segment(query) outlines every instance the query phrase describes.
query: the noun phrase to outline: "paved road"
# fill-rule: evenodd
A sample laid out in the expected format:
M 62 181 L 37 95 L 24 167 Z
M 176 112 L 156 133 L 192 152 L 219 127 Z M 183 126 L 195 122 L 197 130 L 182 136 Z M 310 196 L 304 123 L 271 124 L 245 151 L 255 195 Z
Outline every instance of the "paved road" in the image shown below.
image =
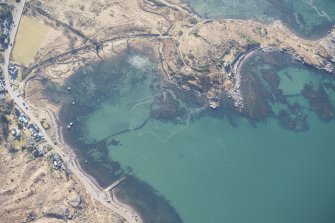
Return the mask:
M 23 9 L 26 2 L 26 0 L 22 0 L 16 7 L 14 11 L 13 18 L 14 26 L 11 31 L 10 36 L 10 40 L 11 42 L 8 47 L 4 53 L 4 66 L 3 68 L 5 80 L 7 84 L 6 86 L 7 88 L 8 93 L 12 99 L 15 99 L 13 90 L 9 84 L 10 82 L 8 71 L 8 69 L 10 58 L 11 53 L 14 46 L 14 44 L 18 28 L 19 25 L 21 20 Z M 21 102 L 22 107 L 24 107 L 22 104 Z
M 17 107 L 19 107 L 25 114 L 30 120 L 33 123 L 39 128 L 45 137 L 45 139 L 50 145 L 54 144 L 50 138 L 47 135 L 45 131 L 42 127 L 40 123 L 32 113 L 30 109 L 29 111 L 23 104 L 25 102 L 23 98 L 21 96 L 17 97 L 18 92 L 15 92 L 11 86 L 10 82 L 10 78 L 8 70 L 9 65 L 10 61 L 10 57 L 14 46 L 15 40 L 19 25 L 21 20 L 24 7 L 26 0 L 23 0 L 19 3 L 18 3 L 14 11 L 13 18 L 14 25 L 11 31 L 10 35 L 10 39 L 11 43 L 8 47 L 4 53 L 4 67 L 3 65 L 4 78 L 6 82 L 6 89 L 10 98 L 13 100 Z
M 8 69 L 10 61 L 10 56 L 12 52 L 14 45 L 16 36 L 21 19 L 26 0 L 21 0 L 21 2 L 17 4 L 13 14 L 13 19 L 14 25 L 10 35 L 11 44 L 8 47 L 4 53 L 4 64 L 3 68 L 4 74 L 4 78 L 6 82 L 6 89 L 10 98 L 13 99 L 14 103 L 25 113 L 26 117 L 30 119 L 30 122 L 34 123 L 40 130 L 45 137 L 45 141 L 53 147 L 55 152 L 60 154 L 67 168 L 71 170 L 81 181 L 85 187 L 86 191 L 91 194 L 94 198 L 102 203 L 102 204 L 111 209 L 130 223 L 141 223 L 141 220 L 137 215 L 130 207 L 123 205 L 118 204 L 118 203 L 108 199 L 111 196 L 93 182 L 91 177 L 86 174 L 80 167 L 73 153 L 62 149 L 54 145 L 54 143 L 34 115 L 31 110 L 28 110 L 23 104 L 24 100 L 21 96 L 17 98 L 17 93 L 12 88 L 10 84 L 10 79 Z M 65 156 L 65 151 L 67 154 Z

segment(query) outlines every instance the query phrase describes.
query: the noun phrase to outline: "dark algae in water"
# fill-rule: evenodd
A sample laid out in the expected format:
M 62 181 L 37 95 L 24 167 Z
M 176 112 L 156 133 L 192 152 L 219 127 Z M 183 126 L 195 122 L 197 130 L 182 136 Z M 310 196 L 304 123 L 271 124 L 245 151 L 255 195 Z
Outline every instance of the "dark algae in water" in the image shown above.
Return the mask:
M 119 187 L 116 192 L 118 199 L 133 206 L 143 217 L 144 222 L 170 223 L 181 223 L 183 222 L 176 210 L 170 205 L 166 203 L 166 199 L 162 195 L 146 182 L 140 180 L 134 176 L 128 175 L 125 181 Z
M 314 91 L 313 86 L 309 85 L 306 85 L 303 90 L 303 96 L 308 100 L 312 110 L 316 112 L 319 118 L 324 121 L 330 121 L 335 118 L 334 117 L 334 108 L 332 105 L 328 95 L 327 94 L 324 88 L 324 86 L 319 86 L 319 88 L 315 90 Z
M 284 53 L 257 53 L 243 64 L 241 89 L 245 108 L 242 112 L 236 111 L 230 99 L 222 96 L 222 107 L 215 110 L 207 108 L 201 99 L 190 92 L 184 92 L 165 82 L 151 59 L 139 52 L 129 51 L 120 56 L 82 68 L 69 79 L 64 89 L 57 89 L 51 83 L 45 82 L 53 92 L 59 92 L 65 102 L 60 114 L 62 123 L 75 122 L 70 131 L 65 131 L 64 137 L 69 145 L 75 149 L 83 167 L 87 172 L 96 178 L 100 185 L 104 187 L 123 176 L 128 177 L 114 190 L 119 200 L 132 206 L 141 215 L 145 222 L 164 223 L 185 223 L 220 222 L 244 223 L 248 221 L 264 223 L 271 222 L 316 222 L 300 216 L 303 211 L 312 212 L 310 206 L 295 210 L 296 215 L 290 211 L 307 203 L 307 194 L 312 194 L 316 186 L 313 182 L 320 182 L 321 191 L 319 196 L 332 197 L 331 193 L 323 185 L 330 176 L 319 174 L 334 163 L 330 158 L 334 152 L 328 147 L 332 142 L 330 122 L 334 122 L 334 85 L 335 81 L 333 77 L 295 62 L 290 56 Z M 314 148 L 317 147 L 315 138 L 325 141 L 328 146 L 318 145 L 329 160 L 316 156 Z M 325 208 L 329 199 L 320 200 L 311 198 L 313 208 L 321 207 Z M 325 165 L 310 166 L 310 162 L 320 162 L 325 161 Z M 283 210 L 282 218 L 275 214 L 277 210 Z M 329 181 L 330 185 L 335 185 L 335 179 Z M 320 223 L 330 223 L 328 218 Z M 315 134 L 322 130 L 322 137 Z M 66 91 L 67 86 L 71 86 L 71 91 Z M 303 186 L 304 190 L 294 191 Z
M 60 114 L 62 123 L 75 122 L 71 130 L 65 132 L 64 138 L 75 150 L 81 162 L 82 167 L 97 180 L 102 187 L 106 187 L 122 176 L 127 176 L 126 180 L 118 187 L 117 192 L 118 198 L 131 206 L 140 213 L 145 222 L 182 222 L 180 217 L 176 210 L 172 207 L 167 199 L 146 182 L 133 175 L 131 168 L 123 168 L 120 163 L 113 159 L 113 149 L 123 147 L 122 141 L 118 140 L 117 136 L 141 129 L 150 118 L 174 122 L 183 120 L 183 110 L 172 93 L 164 90 L 160 75 L 148 57 L 139 54 L 131 50 L 116 58 L 99 62 L 83 68 L 69 78 L 65 88 L 70 87 L 69 95 L 63 94 L 65 90 L 61 91 L 65 102 Z M 106 107 L 111 110 L 108 116 L 102 117 L 101 121 L 118 120 L 119 115 L 124 112 L 124 120 L 107 130 L 101 123 L 97 123 L 96 137 L 90 139 L 86 123 L 87 118 L 96 112 Z M 132 122 L 131 114 L 137 116 L 136 121 Z M 131 104 L 128 110 L 127 104 Z
M 277 119 L 282 127 L 288 130 L 298 131 L 296 132 L 306 131 L 309 129 L 308 118 L 306 111 L 310 110 L 314 111 L 321 120 L 327 122 L 334 119 L 334 106 L 329 96 L 326 91 L 327 86 L 331 86 L 334 81 L 333 77 L 329 75 L 304 66 L 292 60 L 290 56 L 284 53 L 258 53 L 243 65 L 243 79 L 242 90 L 244 101 L 244 113 L 249 117 L 256 120 L 260 120 L 271 117 Z M 305 70 L 310 70 L 318 74 L 300 74 Z M 303 75 L 307 75 L 301 80 L 296 80 Z M 303 99 L 307 99 L 308 103 Z

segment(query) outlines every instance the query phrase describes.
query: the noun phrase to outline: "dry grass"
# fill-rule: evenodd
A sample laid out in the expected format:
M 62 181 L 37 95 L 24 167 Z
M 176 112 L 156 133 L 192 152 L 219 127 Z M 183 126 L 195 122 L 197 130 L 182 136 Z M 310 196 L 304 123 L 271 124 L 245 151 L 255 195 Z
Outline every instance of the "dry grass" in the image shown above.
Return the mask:
M 13 54 L 14 61 L 27 67 L 33 60 L 42 42 L 46 36 L 49 30 L 49 27 L 42 24 L 25 16 L 22 19 L 18 32 L 14 49 Z

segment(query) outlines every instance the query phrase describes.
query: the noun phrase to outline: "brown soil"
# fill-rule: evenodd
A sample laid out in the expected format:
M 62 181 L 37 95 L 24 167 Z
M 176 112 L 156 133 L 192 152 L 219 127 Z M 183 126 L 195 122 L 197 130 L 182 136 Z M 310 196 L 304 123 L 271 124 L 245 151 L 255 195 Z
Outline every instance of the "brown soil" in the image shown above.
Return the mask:
M 64 172 L 54 170 L 50 160 L 46 157 L 36 158 L 32 158 L 31 154 L 27 151 L 17 150 L 11 154 L 7 148 L 0 147 L 0 201 L 1 205 L 0 212 L 0 222 L 28 222 L 34 219 L 38 222 L 73 222 L 124 222 L 110 210 L 96 201 L 89 195 L 76 177 L 72 175 L 67 179 Z

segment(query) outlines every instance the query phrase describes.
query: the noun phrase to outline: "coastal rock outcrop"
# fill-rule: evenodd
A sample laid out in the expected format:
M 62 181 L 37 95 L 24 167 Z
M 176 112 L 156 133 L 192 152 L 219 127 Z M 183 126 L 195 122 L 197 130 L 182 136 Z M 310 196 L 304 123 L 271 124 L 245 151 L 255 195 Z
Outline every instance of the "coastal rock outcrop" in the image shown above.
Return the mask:
M 227 19 L 214 21 L 201 18 L 186 6 L 176 1 L 171 2 L 163 1 L 140 1 L 138 5 L 125 4 L 131 10 L 127 15 L 127 20 L 131 21 L 132 16 L 137 17 L 137 11 L 141 11 L 140 17 L 143 19 L 128 23 L 129 27 L 113 26 L 106 28 L 97 35 L 93 36 L 94 26 L 86 27 L 79 17 L 71 17 L 71 25 L 63 24 L 56 29 L 63 29 L 70 33 L 71 39 L 62 39 L 63 45 L 68 47 L 81 45 L 83 40 L 94 43 L 99 43 L 98 56 L 94 50 L 96 45 L 87 45 L 68 51 L 57 48 L 58 52 L 54 55 L 55 47 L 46 45 L 38 54 L 37 63 L 28 68 L 28 72 L 40 75 L 37 69 L 43 69 L 43 75 L 51 78 L 60 84 L 76 70 L 90 62 L 99 60 L 121 52 L 130 47 L 141 48 L 141 44 L 159 51 L 152 56 L 159 58 L 162 63 L 161 68 L 168 80 L 183 90 L 192 92 L 196 95 L 205 99 L 210 107 L 215 108 L 219 107 L 222 100 L 222 95 L 229 96 L 237 110 L 243 110 L 245 103 L 241 89 L 241 65 L 257 51 L 277 51 L 290 54 L 294 60 L 327 72 L 333 74 L 335 73 L 335 29 L 331 30 L 327 36 L 318 40 L 308 40 L 300 38 L 280 22 L 276 21 L 269 24 L 248 20 Z M 67 20 L 59 9 L 47 10 L 50 3 L 40 4 L 36 1 L 30 1 L 28 13 L 42 20 L 50 20 L 52 27 L 56 21 Z M 90 17 L 90 22 L 95 25 L 99 25 L 96 19 Z M 125 47 L 116 48 L 114 42 L 118 42 Z M 124 6 L 121 4 L 117 6 L 110 6 L 110 10 Z M 149 36 L 153 41 L 141 41 Z M 46 10 L 51 16 L 44 16 Z M 119 21 L 117 16 L 111 20 Z M 107 9 L 101 9 L 101 13 L 105 12 Z M 77 36 L 77 42 L 72 36 Z M 103 21 L 101 25 L 108 21 Z
M 164 61 L 169 69 L 167 72 L 170 79 L 182 89 L 191 90 L 198 94 L 207 98 L 211 107 L 216 108 L 219 104 L 222 93 L 227 94 L 234 102 L 235 106 L 238 110 L 242 110 L 245 105 L 245 101 L 241 92 L 241 66 L 254 52 L 261 51 L 267 52 L 276 51 L 289 54 L 295 60 L 305 64 L 327 72 L 331 74 L 335 74 L 334 30 L 327 36 L 319 40 L 307 40 L 299 38 L 281 23 L 277 22 L 267 25 L 252 21 L 230 20 L 224 20 L 222 21 L 200 22 L 186 30 L 176 39 L 164 40 L 163 53 L 165 57 Z

